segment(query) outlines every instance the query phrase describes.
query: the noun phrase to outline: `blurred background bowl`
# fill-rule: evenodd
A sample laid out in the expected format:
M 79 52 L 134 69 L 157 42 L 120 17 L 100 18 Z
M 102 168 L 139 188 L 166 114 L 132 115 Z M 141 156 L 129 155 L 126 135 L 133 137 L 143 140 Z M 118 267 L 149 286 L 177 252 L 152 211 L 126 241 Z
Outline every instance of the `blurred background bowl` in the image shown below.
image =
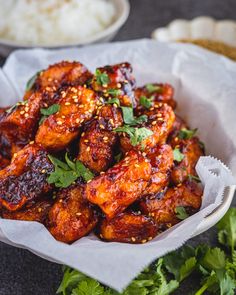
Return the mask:
M 112 40 L 119 30 L 125 23 L 129 15 L 130 9 L 130 5 L 128 0 L 111 0 L 115 7 L 116 13 L 114 20 L 109 26 L 100 32 L 81 41 L 59 45 L 53 46 L 43 46 L 39 44 L 35 45 L 30 45 L 18 42 L 11 41 L 6 39 L 0 38 L 0 55 L 5 57 L 9 55 L 9 53 L 14 50 L 22 48 L 26 48 L 26 49 L 39 47 L 42 48 L 54 49 L 68 47 L 82 46 L 88 44 L 106 42 Z

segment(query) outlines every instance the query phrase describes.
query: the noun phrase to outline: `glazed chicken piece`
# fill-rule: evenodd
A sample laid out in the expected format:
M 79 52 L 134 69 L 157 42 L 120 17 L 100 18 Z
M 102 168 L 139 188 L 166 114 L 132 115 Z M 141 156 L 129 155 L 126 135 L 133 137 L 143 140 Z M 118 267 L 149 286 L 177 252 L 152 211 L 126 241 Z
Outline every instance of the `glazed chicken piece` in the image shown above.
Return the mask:
M 151 149 L 151 151 L 147 154 L 147 158 L 149 159 L 152 166 L 152 174 L 150 183 L 145 190 L 145 195 L 154 195 L 158 193 L 168 185 L 171 169 L 173 165 L 173 152 L 171 146 L 165 144 Z
M 154 133 L 145 139 L 138 145 L 134 147 L 131 144 L 129 136 L 125 133 L 120 133 L 120 142 L 122 150 L 124 153 L 134 148 L 134 149 L 141 150 L 147 152 L 158 144 L 162 144 L 166 142 L 167 137 L 171 131 L 175 118 L 174 112 L 170 106 L 164 103 L 155 103 L 153 107 L 148 110 L 145 110 L 142 114 L 148 117 L 148 121 L 138 127 L 144 127 L 152 131 Z
M 9 166 L 0 171 L 0 204 L 4 207 L 10 211 L 20 210 L 25 204 L 31 201 L 38 199 L 48 193 L 52 190 L 52 186 L 47 183 L 48 174 L 54 170 L 54 167 L 49 160 L 46 151 L 39 146 L 34 144 L 32 145 L 28 145 L 14 156 Z
M 53 104 L 57 103 L 60 98 L 57 94 L 58 89 L 63 85 L 84 84 L 91 76 L 87 69 L 81 64 L 77 62 L 61 62 L 61 63 L 53 65 L 39 74 L 31 89 L 27 91 L 24 97 L 24 101 L 17 103 L 15 107 L 4 112 L 3 116 L 0 113 L 0 139 L 1 149 L 10 159 L 14 153 L 18 151 L 34 139 L 38 127 L 38 123 L 41 116 L 40 112 L 41 108 L 47 108 Z
M 174 109 L 175 109 L 177 104 L 175 100 L 173 99 L 174 95 L 174 90 L 172 86 L 168 84 L 158 84 L 154 83 L 156 84 L 148 84 L 142 87 L 137 88 L 135 91 L 135 97 L 137 106 L 137 110 L 135 111 L 139 112 L 143 109 L 145 109 L 145 107 L 141 105 L 140 100 L 143 97 L 149 99 L 151 103 L 159 102 L 166 103 L 172 107 Z
M 112 132 L 113 128 L 119 127 L 123 124 L 123 120 L 121 110 L 111 105 L 105 105 L 98 110 L 97 114 L 97 118 L 87 124 L 81 136 L 79 143 L 79 152 L 78 159 L 84 163 L 89 169 L 96 173 L 102 172 L 107 170 L 114 162 L 114 153 L 116 149 L 118 141 L 118 133 Z
M 140 206 L 142 213 L 147 214 L 153 218 L 158 225 L 164 227 L 162 228 L 167 228 L 181 221 L 176 217 L 176 208 L 180 206 L 185 208 L 186 212 L 190 215 L 194 214 L 196 212 L 200 209 L 202 198 L 203 191 L 201 186 L 195 182 L 188 181 L 176 187 L 170 188 L 160 197 L 155 197 L 145 198 L 140 201 Z
M 132 150 L 133 151 L 128 152 L 125 158 L 104 173 L 96 177 L 91 181 L 86 184 L 85 191 L 85 195 L 90 202 L 96 204 L 101 208 L 108 218 L 111 218 L 125 210 L 126 208 L 136 200 L 141 197 L 150 180 L 152 171 L 151 165 L 145 156 L 143 156 L 140 152 Z
M 132 74 L 132 66 L 128 63 L 121 63 L 123 64 L 118 64 L 111 66 L 107 66 L 97 69 L 94 77 L 92 81 L 92 88 L 99 93 L 108 100 L 114 97 L 119 98 L 121 105 L 126 106 L 135 106 L 136 104 L 134 94 L 134 90 L 136 82 Z
M 178 135 L 181 129 L 188 129 L 188 127 L 183 119 L 179 116 L 175 114 L 175 120 L 173 124 L 172 129 L 168 137 L 167 142 L 168 144 L 173 145 L 174 143 L 175 139 L 176 141 L 175 137 L 178 137 Z M 171 144 L 172 142 L 173 144 Z
M 59 191 L 57 200 L 49 212 L 48 219 L 48 228 L 51 234 L 58 240 L 67 243 L 71 243 L 77 240 L 86 235 L 94 228 L 97 223 L 97 217 L 94 211 L 91 206 L 83 197 L 83 187 L 78 185 L 62 190 L 60 193 Z
M 49 210 L 50 209 L 52 205 L 52 201 L 48 200 L 39 200 L 39 201 L 27 204 L 25 208 L 21 209 L 18 211 L 13 211 L 3 210 L 2 214 L 3 218 L 8 219 L 16 220 L 31 221 L 36 221 L 44 224 L 46 221 Z
M 204 151 L 202 147 L 201 146 L 199 139 L 196 137 L 192 137 L 194 138 L 184 140 L 177 137 L 174 137 L 176 138 L 172 141 L 172 145 L 173 149 L 178 148 L 179 150 L 184 156 L 183 160 L 180 162 L 175 162 L 175 166 L 172 171 L 171 176 L 172 181 L 176 184 L 182 183 L 190 177 L 193 176 L 197 176 L 196 172 L 195 167 L 199 158 L 204 155 Z
M 54 95 L 60 87 L 67 86 L 81 85 L 85 84 L 88 80 L 92 78 L 92 75 L 84 65 L 78 62 L 61 61 L 63 62 L 56 63 L 50 66 L 46 69 L 38 73 L 32 78 L 30 83 L 28 83 L 33 85 L 28 85 L 29 90 L 25 93 L 24 100 L 28 100 L 32 93 L 37 92 L 44 93 L 44 101 L 50 105 L 54 103 Z
M 60 107 L 59 111 L 54 114 L 49 116 L 40 126 L 36 135 L 36 143 L 40 144 L 48 150 L 51 151 L 60 151 L 66 148 L 79 134 L 81 126 L 92 118 L 96 111 L 97 107 L 100 103 L 97 96 L 95 92 L 91 90 L 81 86 L 77 86 L 73 87 L 67 87 L 59 93 L 61 98 L 58 103 Z
M 113 242 L 131 243 L 133 244 L 144 243 L 151 240 L 158 234 L 159 230 L 158 225 L 149 217 L 139 214 L 132 212 L 124 212 L 110 220 L 103 219 L 99 227 L 99 234 L 100 238 L 106 241 Z

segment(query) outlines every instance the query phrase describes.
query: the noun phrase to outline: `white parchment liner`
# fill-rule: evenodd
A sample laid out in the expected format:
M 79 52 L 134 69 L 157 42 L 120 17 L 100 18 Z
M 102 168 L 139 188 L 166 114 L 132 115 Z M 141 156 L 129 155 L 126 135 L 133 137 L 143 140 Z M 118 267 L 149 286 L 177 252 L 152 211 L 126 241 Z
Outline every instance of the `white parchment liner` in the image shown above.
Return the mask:
M 22 97 L 27 80 L 36 72 L 55 62 L 63 60 L 79 60 L 92 70 L 99 66 L 126 61 L 131 62 L 139 85 L 149 82 L 167 82 L 175 86 L 176 92 L 175 97 L 178 102 L 178 113 L 185 118 L 192 128 L 198 127 L 198 136 L 206 143 L 207 153 L 213 157 L 202 157 L 197 164 L 197 171 L 205 187 L 201 211 L 163 233 L 147 244 L 135 245 L 116 243 L 106 243 L 99 240 L 92 234 L 79 240 L 72 245 L 66 245 L 55 240 L 41 224 L 34 222 L 15 221 L 0 219 L 0 240 L 11 245 L 28 249 L 34 253 L 46 259 L 71 266 L 120 291 L 146 266 L 162 255 L 179 247 L 192 236 L 206 215 L 213 211 L 222 201 L 225 188 L 236 183 L 232 174 L 222 161 L 230 168 L 234 175 L 236 175 L 236 63 L 222 57 L 191 45 L 175 44 L 163 44 L 147 40 L 99 45 L 84 48 L 53 51 L 39 50 L 21 50 L 14 53 L 10 56 L 0 73 L 0 106 L 12 104 Z

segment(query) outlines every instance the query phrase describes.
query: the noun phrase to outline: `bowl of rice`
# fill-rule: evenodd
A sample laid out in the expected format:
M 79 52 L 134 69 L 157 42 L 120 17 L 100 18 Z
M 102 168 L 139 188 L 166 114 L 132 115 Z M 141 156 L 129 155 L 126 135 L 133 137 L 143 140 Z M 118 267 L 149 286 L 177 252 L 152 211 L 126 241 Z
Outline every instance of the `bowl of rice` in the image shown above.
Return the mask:
M 58 48 L 74 46 L 80 46 L 93 43 L 104 42 L 111 40 L 126 21 L 129 15 L 130 7 L 128 0 L 42 0 L 38 1 L 32 0 L 0 0 L 0 54 L 6 56 L 13 50 L 21 48 L 32 48 L 36 47 L 49 48 Z

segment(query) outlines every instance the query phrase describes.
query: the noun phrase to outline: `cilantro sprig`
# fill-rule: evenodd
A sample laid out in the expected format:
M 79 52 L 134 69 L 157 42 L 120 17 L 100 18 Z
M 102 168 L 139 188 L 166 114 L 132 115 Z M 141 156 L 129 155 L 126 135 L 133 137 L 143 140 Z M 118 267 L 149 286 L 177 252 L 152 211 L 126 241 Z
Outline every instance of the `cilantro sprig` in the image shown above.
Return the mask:
M 148 98 L 145 96 L 141 96 L 139 101 L 141 105 L 148 109 L 153 105 L 153 101 L 154 97 L 153 96 L 149 98 Z
M 120 104 L 120 100 L 117 98 L 112 98 L 110 99 L 104 103 L 108 104 L 116 104 L 119 108 Z
M 173 150 L 174 160 L 174 161 L 181 162 L 184 158 L 184 154 L 181 153 L 179 149 L 180 148 L 176 148 Z
M 198 295 L 207 294 L 234 295 L 236 290 L 236 208 L 231 208 L 228 212 L 218 224 L 218 239 L 223 248 L 215 247 L 211 248 L 209 245 L 199 245 L 195 248 L 187 245 L 160 258 L 143 271 L 121 294 L 124 295 L 165 295 L 172 294 L 181 284 L 185 280 L 194 278 L 194 281 L 199 278 L 198 290 L 191 289 L 191 294 Z M 118 295 L 119 293 L 103 285 L 97 281 L 79 272 L 68 267 L 64 267 L 64 276 L 57 293 L 65 295 Z M 230 254 L 226 251 L 228 247 L 231 251 Z M 186 287 L 184 287 L 184 294 L 187 294 Z
M 128 125 L 124 125 L 123 127 L 119 127 L 114 130 L 116 132 L 123 132 L 128 134 L 130 138 L 130 141 L 133 146 L 137 146 L 140 143 L 145 139 L 153 134 L 153 133 L 151 130 L 144 127 L 140 128 L 134 127 L 132 127 Z
M 134 126 L 140 124 L 144 122 L 147 122 L 147 118 L 148 119 L 146 115 L 142 115 L 138 117 L 134 117 L 133 108 L 131 107 L 123 107 L 122 105 L 121 110 L 122 108 L 123 117 L 125 124 L 132 126 Z
M 196 128 L 192 130 L 190 129 L 183 128 L 179 131 L 178 136 L 181 139 L 191 139 L 196 133 L 198 129 Z
M 108 75 L 107 74 L 102 72 L 98 69 L 96 69 L 95 75 L 97 83 L 102 86 L 107 85 L 109 84 L 110 80 Z
M 26 91 L 27 91 L 31 90 L 37 79 L 41 72 L 40 70 L 39 72 L 38 72 L 29 79 L 26 85 Z
M 152 84 L 148 84 L 145 86 L 148 92 L 151 93 L 157 92 L 162 93 L 162 87 L 161 87 L 157 85 Z
M 181 206 L 177 206 L 175 209 L 176 215 L 177 218 L 181 220 L 183 220 L 189 217 L 188 213 L 186 211 L 185 207 Z
M 47 108 L 41 108 L 40 112 L 42 116 L 39 122 L 39 126 L 40 125 L 45 121 L 45 119 L 51 115 L 55 114 L 56 113 L 60 110 L 60 105 L 58 104 L 53 104 L 53 105 Z
M 94 174 L 87 168 L 83 165 L 83 163 L 78 160 L 74 162 L 69 159 L 68 154 L 65 155 L 65 161 L 67 162 L 63 162 L 60 160 L 51 155 L 47 156 L 53 164 L 54 166 L 54 171 L 50 173 L 50 174 L 47 180 L 49 184 L 55 184 L 56 187 L 65 188 L 69 187 L 72 184 L 80 177 L 86 182 L 90 180 L 94 177 Z

